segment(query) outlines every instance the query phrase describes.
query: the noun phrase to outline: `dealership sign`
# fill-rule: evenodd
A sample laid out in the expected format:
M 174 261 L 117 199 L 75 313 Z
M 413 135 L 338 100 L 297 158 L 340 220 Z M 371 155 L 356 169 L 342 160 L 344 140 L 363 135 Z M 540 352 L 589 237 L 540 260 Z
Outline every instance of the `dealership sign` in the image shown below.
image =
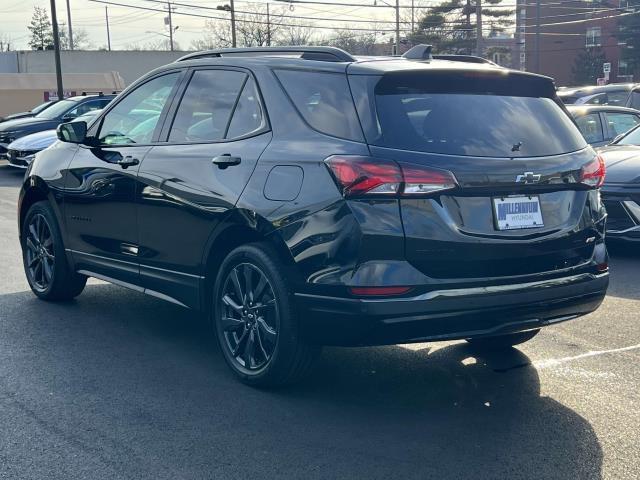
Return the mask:
M 44 94 L 44 101 L 55 101 L 59 100 L 57 91 L 45 91 Z M 76 91 L 65 91 L 63 92 L 64 98 L 68 98 L 76 95 Z

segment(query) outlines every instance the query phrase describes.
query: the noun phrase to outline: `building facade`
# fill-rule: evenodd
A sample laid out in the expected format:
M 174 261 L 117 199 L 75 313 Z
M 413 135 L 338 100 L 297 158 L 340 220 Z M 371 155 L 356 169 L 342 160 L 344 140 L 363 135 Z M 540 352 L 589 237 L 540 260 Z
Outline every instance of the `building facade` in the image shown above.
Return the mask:
M 554 77 L 558 86 L 572 85 L 595 84 L 597 78 L 605 78 L 604 63 L 610 64 L 610 71 L 606 83 L 630 82 L 638 79 L 622 58 L 622 52 L 626 45 L 619 40 L 618 18 L 621 13 L 625 13 L 623 0 L 581 1 L 552 0 L 519 0 L 516 15 L 516 42 L 519 52 L 517 68 Z

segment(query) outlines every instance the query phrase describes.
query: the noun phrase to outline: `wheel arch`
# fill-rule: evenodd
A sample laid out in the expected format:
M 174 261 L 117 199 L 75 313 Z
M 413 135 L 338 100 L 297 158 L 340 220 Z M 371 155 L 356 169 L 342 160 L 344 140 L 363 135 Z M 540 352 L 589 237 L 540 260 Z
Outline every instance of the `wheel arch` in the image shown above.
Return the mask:
M 44 180 L 36 176 L 30 176 L 25 180 L 20 197 L 18 217 L 19 234 L 22 234 L 22 229 L 25 217 L 32 205 L 40 201 L 47 201 L 52 208 L 64 237 L 64 232 L 61 212 L 57 203 L 50 189 Z
M 251 243 L 264 242 L 270 246 L 285 266 L 290 268 L 292 276 L 296 275 L 295 261 L 287 245 L 271 223 L 253 212 L 236 210 L 222 223 L 215 229 L 210 238 L 203 257 L 203 276 L 201 287 L 203 293 L 200 297 L 202 311 L 209 312 L 211 305 L 211 294 L 219 266 L 230 252 L 237 247 Z

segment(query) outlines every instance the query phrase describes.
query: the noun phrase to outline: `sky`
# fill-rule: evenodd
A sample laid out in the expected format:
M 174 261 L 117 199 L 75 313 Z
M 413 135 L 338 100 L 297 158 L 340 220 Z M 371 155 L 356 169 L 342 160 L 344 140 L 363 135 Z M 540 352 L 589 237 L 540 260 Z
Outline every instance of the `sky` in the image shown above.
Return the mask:
M 365 5 L 373 5 L 374 1 L 381 6 L 386 2 L 382 0 L 326 0 L 337 5 L 295 5 L 291 11 L 289 5 L 275 0 L 269 0 L 272 8 L 285 8 L 285 15 L 332 18 L 345 21 L 324 21 L 304 20 L 309 24 L 320 26 L 359 27 L 370 28 L 370 25 L 364 22 L 373 20 L 390 23 L 381 23 L 379 28 L 394 29 L 395 9 L 386 7 L 366 8 Z M 112 49 L 124 49 L 133 45 L 141 46 L 146 43 L 162 40 L 161 33 L 168 33 L 164 23 L 165 13 L 109 5 L 108 7 Z M 29 33 L 27 29 L 35 6 L 45 7 L 49 13 L 50 0 L 0 0 L 0 38 L 11 39 L 13 49 L 28 49 Z M 105 5 L 87 0 L 69 0 L 73 29 L 85 29 L 94 48 L 106 47 L 107 39 L 105 21 Z M 192 41 L 202 38 L 206 19 L 186 16 L 179 14 L 185 12 L 227 18 L 228 13 L 177 6 L 173 18 L 174 26 L 178 26 L 175 36 L 176 42 L 184 49 L 188 49 Z M 163 5 L 155 0 L 108 0 L 117 3 L 134 5 L 155 9 L 162 9 Z M 174 0 L 179 3 L 204 6 L 209 8 L 228 3 L 227 1 L 205 0 Z M 66 0 L 56 0 L 59 22 L 67 22 Z M 251 6 L 268 0 L 250 1 L 235 0 L 235 10 L 252 10 Z M 358 3 L 364 6 L 341 6 L 340 3 Z M 410 0 L 402 0 L 400 5 L 411 5 Z M 386 34 L 386 39 L 390 38 L 393 34 Z M 424 4 L 431 0 L 420 0 Z M 390 3 L 396 3 L 391 0 L 385 0 Z

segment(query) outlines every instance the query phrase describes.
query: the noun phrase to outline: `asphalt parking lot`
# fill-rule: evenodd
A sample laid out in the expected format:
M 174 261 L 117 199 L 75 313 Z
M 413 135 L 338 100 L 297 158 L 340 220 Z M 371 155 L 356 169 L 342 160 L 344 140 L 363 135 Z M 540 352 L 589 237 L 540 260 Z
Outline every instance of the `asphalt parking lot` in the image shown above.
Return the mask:
M 312 377 L 297 387 L 274 391 L 260 391 L 243 386 L 231 376 L 204 322 L 183 309 L 137 293 L 93 280 L 77 301 L 50 305 L 32 296 L 22 272 L 16 222 L 16 200 L 22 174 L 0 162 L 0 478 L 23 479 L 165 479 L 327 478 L 546 479 L 640 479 L 640 254 L 621 248 L 613 251 L 610 293 L 599 311 L 581 319 L 551 327 L 527 344 L 503 354 L 479 356 L 462 342 L 358 349 L 327 349 Z

